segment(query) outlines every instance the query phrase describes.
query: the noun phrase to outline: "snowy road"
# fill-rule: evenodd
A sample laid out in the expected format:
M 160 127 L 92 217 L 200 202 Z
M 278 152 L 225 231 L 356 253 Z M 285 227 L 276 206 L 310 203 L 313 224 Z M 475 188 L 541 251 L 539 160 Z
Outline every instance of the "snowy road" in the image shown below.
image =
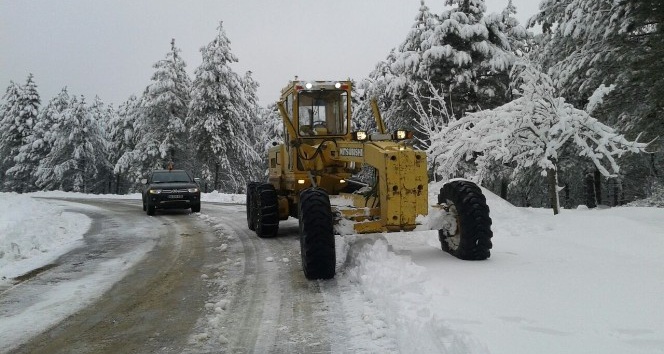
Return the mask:
M 18 342 L 31 338 L 10 352 L 23 353 L 108 353 L 125 352 L 196 353 L 219 352 L 332 352 L 334 346 L 344 342 L 344 325 L 341 317 L 330 323 L 329 309 L 339 303 L 339 292 L 329 288 L 324 299 L 318 282 L 306 281 L 300 268 L 296 221 L 284 222 L 277 239 L 260 239 L 247 229 L 243 205 L 206 204 L 202 214 L 191 214 L 187 211 L 164 211 L 153 217 L 146 217 L 136 201 L 106 200 L 81 200 L 77 201 L 47 200 L 64 206 L 70 211 L 86 214 L 93 221 L 81 245 L 49 265 L 22 278 L 21 282 L 2 292 L 0 320 L 16 322 L 15 333 L 4 336 Z M 22 314 L 27 309 L 33 319 L 41 312 L 49 319 L 40 326 L 27 324 Z M 50 293 L 68 291 L 69 295 L 54 295 L 58 302 L 49 301 Z M 86 294 L 87 287 L 96 290 Z
M 134 202 L 116 201 L 111 202 L 90 200 L 79 206 L 74 203 L 66 203 L 68 210 L 84 213 L 93 220 L 81 246 L 62 256 L 48 269 L 31 277 L 2 295 L 3 309 L 12 308 L 18 311 L 27 308 L 33 311 L 49 313 L 51 309 L 60 307 L 63 320 L 20 347 L 17 352 L 33 353 L 144 352 L 169 351 L 180 352 L 186 344 L 187 335 L 201 314 L 201 304 L 206 298 L 205 285 L 200 276 L 200 270 L 213 255 L 213 248 L 208 247 L 207 240 L 214 240 L 207 233 L 205 224 L 183 212 L 166 214 L 156 218 L 147 218 L 140 210 L 140 205 Z M 71 291 L 68 298 L 53 292 Z M 62 299 L 56 303 L 49 303 L 51 296 Z M 20 321 L 20 315 L 2 319 Z M 71 302 L 79 302 L 85 306 L 75 307 Z M 98 290 L 86 294 L 88 288 Z

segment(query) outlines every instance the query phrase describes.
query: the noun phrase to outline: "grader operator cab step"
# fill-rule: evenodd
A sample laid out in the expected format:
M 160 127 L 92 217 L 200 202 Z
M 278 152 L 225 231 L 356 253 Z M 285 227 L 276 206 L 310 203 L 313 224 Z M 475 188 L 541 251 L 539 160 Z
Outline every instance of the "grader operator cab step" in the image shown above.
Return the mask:
M 427 163 L 426 152 L 413 149 L 409 144 L 412 133 L 402 130 L 387 132 L 375 102 L 372 104 L 378 132 L 352 131 L 351 108 L 352 85 L 350 81 L 290 81 L 282 91 L 278 106 L 284 125 L 284 142 L 270 149 L 268 155 L 269 177 L 267 182 L 250 182 L 247 187 L 246 207 L 248 228 L 255 231 L 260 238 L 276 237 L 280 221 L 293 217 L 298 218 L 299 224 L 302 265 L 306 279 L 328 279 L 334 277 L 336 264 L 334 226 L 341 220 L 351 220 L 355 233 L 376 233 L 414 230 L 418 225 L 417 218 L 429 214 Z M 484 260 L 490 256 L 492 232 L 488 206 L 480 188 L 472 182 L 464 180 L 452 180 L 441 188 L 436 207 L 445 220 L 438 229 L 441 249 L 463 260 Z M 373 170 L 374 179 L 362 188 L 362 193 L 347 193 L 356 182 L 348 183 L 366 167 Z M 343 196 L 343 205 L 332 204 L 329 196 Z

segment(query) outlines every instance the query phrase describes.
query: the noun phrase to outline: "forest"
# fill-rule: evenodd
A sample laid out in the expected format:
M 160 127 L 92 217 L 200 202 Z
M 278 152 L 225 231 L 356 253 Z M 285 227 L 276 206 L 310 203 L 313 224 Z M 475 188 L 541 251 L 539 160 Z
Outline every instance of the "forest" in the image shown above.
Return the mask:
M 362 78 L 354 78 L 353 129 L 375 130 L 370 101 L 376 99 L 388 128 L 415 130 L 414 146 L 427 151 L 431 182 L 460 177 L 476 181 L 517 206 L 566 208 L 622 205 L 645 198 L 664 202 L 664 144 L 660 136 L 664 134 L 664 4 L 659 0 L 541 0 L 539 12 L 522 25 L 515 17 L 517 10 L 510 1 L 501 13 L 487 13 L 484 0 L 447 0 L 445 10 L 434 14 L 422 0 L 409 32 Z M 217 35 L 201 48 L 202 62 L 190 77 L 174 39 L 165 57 L 154 64 L 152 77 L 141 95 L 131 95 L 118 107 L 68 92 L 67 87 L 47 102 L 40 97 L 36 78 L 30 74 L 23 84 L 10 82 L 0 102 L 0 191 L 22 193 L 44 190 L 57 190 L 101 194 L 134 192 L 140 189 L 140 180 L 152 169 L 165 167 L 170 161 L 200 177 L 205 192 L 243 193 L 249 181 L 266 179 L 267 148 L 282 140 L 283 125 L 274 104 L 260 107 L 256 93 L 259 84 L 250 73 L 236 73 L 232 66 L 240 60 L 231 51 L 229 38 L 220 22 Z

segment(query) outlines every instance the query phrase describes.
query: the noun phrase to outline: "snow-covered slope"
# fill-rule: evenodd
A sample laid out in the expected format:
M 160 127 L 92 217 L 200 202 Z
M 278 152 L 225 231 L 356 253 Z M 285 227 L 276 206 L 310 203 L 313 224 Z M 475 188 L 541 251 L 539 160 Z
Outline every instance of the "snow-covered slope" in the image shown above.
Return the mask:
M 648 208 L 618 208 L 598 210 L 565 210 L 557 217 L 549 210 L 514 207 L 485 190 L 493 221 L 494 247 L 490 260 L 477 262 L 460 261 L 442 252 L 435 232 L 383 234 L 378 241 L 367 243 L 366 236 L 346 237 L 347 244 L 364 243 L 357 252 L 349 252 L 349 264 L 338 278 L 362 293 L 370 313 L 378 313 L 378 327 L 384 327 L 378 335 L 394 338 L 400 352 L 493 353 L 663 353 L 664 346 L 664 209 Z

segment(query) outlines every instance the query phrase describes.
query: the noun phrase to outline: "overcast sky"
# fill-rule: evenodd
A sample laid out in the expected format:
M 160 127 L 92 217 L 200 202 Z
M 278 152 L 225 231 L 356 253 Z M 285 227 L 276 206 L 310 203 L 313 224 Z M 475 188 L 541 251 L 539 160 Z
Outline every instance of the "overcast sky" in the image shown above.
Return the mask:
M 175 39 L 191 75 L 201 62 L 200 49 L 215 37 L 219 21 L 223 22 L 233 53 L 240 59 L 232 68 L 241 75 L 249 69 L 260 84 L 258 94 L 262 105 L 276 101 L 281 88 L 296 75 L 303 79 L 333 80 L 350 78 L 359 80 L 365 77 L 379 61 L 404 40 L 418 12 L 420 0 L 199 0 L 123 0 L 101 1 L 78 0 L 0 0 L 0 95 L 12 80 L 23 85 L 29 72 L 34 74 L 43 103 L 55 96 L 66 85 L 70 94 L 83 95 L 90 101 L 96 94 L 106 103 L 120 104 L 132 94 L 140 94 L 149 83 L 154 70 L 151 66 L 169 52 L 171 38 Z M 537 11 L 539 0 L 513 0 L 518 12 L 517 17 L 522 24 Z M 499 12 L 506 6 L 508 0 L 486 0 L 488 12 Z M 444 0 L 425 0 L 434 13 L 440 13 L 444 7 Z

